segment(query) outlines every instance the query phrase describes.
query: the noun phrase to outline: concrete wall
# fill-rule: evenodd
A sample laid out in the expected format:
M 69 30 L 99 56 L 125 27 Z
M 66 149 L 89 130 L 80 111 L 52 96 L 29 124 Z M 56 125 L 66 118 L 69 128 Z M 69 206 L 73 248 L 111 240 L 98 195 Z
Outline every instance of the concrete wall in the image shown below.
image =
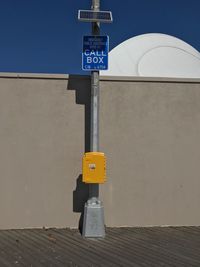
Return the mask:
M 107 183 L 101 186 L 101 198 L 104 202 L 106 226 L 112 226 L 186 225 L 200 225 L 200 162 L 200 80 L 152 79 L 123 79 L 110 77 L 101 80 L 100 144 L 101 150 L 107 154 L 108 179 Z M 58 75 L 0 74 L 0 229 L 32 227 L 78 227 L 81 212 L 88 195 L 88 186 L 81 183 L 81 159 L 84 152 L 89 150 L 89 137 L 90 79 L 85 77 Z

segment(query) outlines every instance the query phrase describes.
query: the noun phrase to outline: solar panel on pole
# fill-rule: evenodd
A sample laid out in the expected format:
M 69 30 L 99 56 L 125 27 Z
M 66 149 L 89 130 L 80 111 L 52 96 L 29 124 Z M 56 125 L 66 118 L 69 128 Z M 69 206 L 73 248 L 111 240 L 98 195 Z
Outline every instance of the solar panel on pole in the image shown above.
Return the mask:
M 111 23 L 113 21 L 112 17 L 112 13 L 109 11 L 100 11 L 84 10 L 79 10 L 78 13 L 78 20 L 86 22 L 96 22 Z

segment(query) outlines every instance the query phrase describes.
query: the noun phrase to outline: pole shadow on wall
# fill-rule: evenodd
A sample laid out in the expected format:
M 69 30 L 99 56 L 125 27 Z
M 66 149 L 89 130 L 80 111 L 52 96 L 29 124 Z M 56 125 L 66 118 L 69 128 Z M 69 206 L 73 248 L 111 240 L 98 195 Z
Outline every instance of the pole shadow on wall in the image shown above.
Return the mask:
M 75 90 L 76 94 L 76 104 L 80 105 L 84 105 L 84 117 L 85 121 L 84 130 L 84 137 L 83 135 L 85 146 L 85 152 L 89 152 L 90 150 L 90 102 L 91 94 L 90 87 L 91 81 L 90 76 L 70 75 L 69 76 L 68 85 L 67 90 Z M 80 213 L 79 226 L 79 230 L 82 234 L 83 219 L 84 211 L 84 205 L 87 200 L 88 200 L 89 194 L 89 186 L 86 184 L 82 182 L 82 174 L 80 174 L 76 179 L 76 187 L 74 191 L 73 192 L 73 212 Z M 80 157 L 84 156 L 80 154 Z

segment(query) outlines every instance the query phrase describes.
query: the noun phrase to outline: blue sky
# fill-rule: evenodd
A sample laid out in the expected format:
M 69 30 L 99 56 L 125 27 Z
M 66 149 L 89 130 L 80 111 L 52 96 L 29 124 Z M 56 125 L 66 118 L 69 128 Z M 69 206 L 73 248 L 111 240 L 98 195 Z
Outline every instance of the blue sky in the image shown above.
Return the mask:
M 78 22 L 77 17 L 77 13 L 78 9 L 90 9 L 91 4 L 91 0 L 1 0 L 0 17 L 0 72 L 18 72 L 41 73 L 50 73 L 89 74 L 81 71 L 82 35 L 90 35 L 91 31 L 91 27 L 89 23 Z M 110 49 L 111 49 L 127 39 L 140 34 L 154 32 L 169 34 L 182 39 L 200 51 L 200 0 L 127 0 L 123 1 L 115 0 L 101 0 L 101 10 L 112 10 L 114 20 L 112 24 L 101 24 L 101 31 L 102 35 L 109 35 L 110 39 Z

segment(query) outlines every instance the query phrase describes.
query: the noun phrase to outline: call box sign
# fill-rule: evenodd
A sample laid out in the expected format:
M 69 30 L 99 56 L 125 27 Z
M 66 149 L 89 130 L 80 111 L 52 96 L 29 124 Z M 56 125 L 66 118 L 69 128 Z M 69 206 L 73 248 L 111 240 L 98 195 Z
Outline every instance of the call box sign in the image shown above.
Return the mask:
M 83 43 L 82 62 L 82 69 L 86 71 L 105 70 L 109 69 L 108 68 L 108 62 L 109 42 L 109 37 L 107 36 L 84 36 L 83 39 Z

